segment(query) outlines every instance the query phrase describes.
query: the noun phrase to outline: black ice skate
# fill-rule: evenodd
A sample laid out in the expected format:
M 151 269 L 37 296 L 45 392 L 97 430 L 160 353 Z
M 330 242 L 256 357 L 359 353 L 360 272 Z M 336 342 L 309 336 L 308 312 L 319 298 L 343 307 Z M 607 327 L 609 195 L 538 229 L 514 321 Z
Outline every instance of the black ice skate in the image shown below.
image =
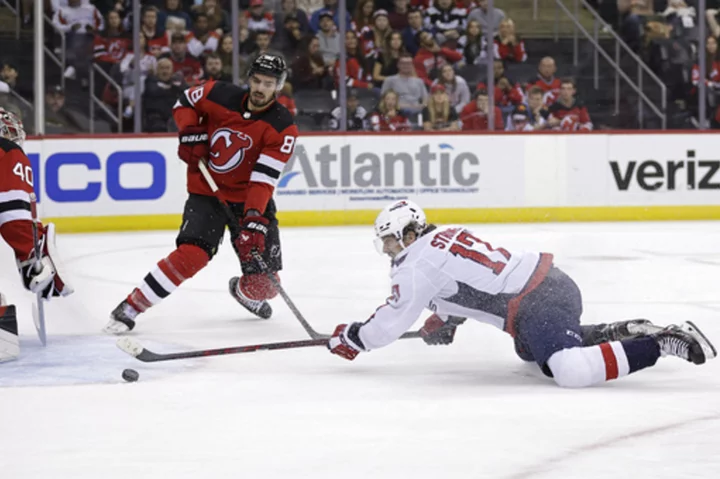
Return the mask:
M 698 365 L 705 363 L 707 359 L 715 358 L 717 353 L 715 348 L 694 323 L 688 321 L 681 326 L 672 325 L 653 335 L 653 338 L 657 341 L 663 356 L 667 355 L 676 356 Z
M 109 334 L 120 335 L 130 331 L 135 327 L 135 319 L 139 313 L 124 299 L 111 313 L 110 320 L 103 330 L 104 332 Z
M 272 308 L 266 300 L 253 300 L 244 295 L 240 289 L 239 284 L 240 277 L 234 277 L 229 280 L 229 291 L 232 297 L 249 311 L 262 319 L 267 319 L 271 317 L 272 313 Z
M 602 343 L 614 341 L 620 341 L 644 335 L 649 335 L 660 332 L 663 328 L 655 325 L 647 319 L 634 319 L 605 324 L 582 326 L 583 346 L 597 345 Z

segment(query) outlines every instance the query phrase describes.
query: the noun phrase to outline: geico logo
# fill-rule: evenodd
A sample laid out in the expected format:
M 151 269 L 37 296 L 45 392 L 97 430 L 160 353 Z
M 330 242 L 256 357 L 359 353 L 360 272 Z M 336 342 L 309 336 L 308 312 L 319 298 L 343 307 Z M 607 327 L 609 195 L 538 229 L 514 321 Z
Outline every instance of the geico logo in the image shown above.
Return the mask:
M 35 188 L 41 201 L 43 193 L 53 202 L 92 202 L 99 198 L 104 186 L 110 198 L 121 201 L 140 200 L 150 200 L 160 198 L 166 191 L 167 178 L 165 157 L 160 153 L 155 151 L 121 151 L 110 154 L 104 162 L 95 153 L 85 152 L 67 152 L 51 154 L 43 163 L 42 172 L 39 166 L 40 154 L 29 154 L 35 175 Z M 144 185 L 150 182 L 150 186 L 134 187 L 121 185 L 121 166 L 130 164 L 149 164 L 152 170 L 139 181 L 133 181 Z M 124 175 L 127 183 L 128 173 Z
M 647 191 L 654 191 L 664 187 L 668 190 L 683 189 L 713 190 L 720 189 L 720 182 L 713 182 L 715 174 L 720 170 L 720 160 L 695 160 L 695 150 L 687 150 L 686 160 L 668 160 L 664 164 L 654 160 L 641 161 L 629 161 L 623 172 L 620 162 L 614 161 L 609 162 L 616 185 L 620 191 L 627 191 L 634 177 L 639 187 Z
M 438 145 L 437 149 L 431 149 L 430 145 L 424 144 L 416 152 L 396 151 L 379 154 L 367 151 L 353 152 L 350 145 L 342 146 L 338 152 L 332 151 L 330 145 L 322 146 L 312 159 L 303 145 L 297 145 L 295 152 L 285 169 L 285 173 L 277 187 L 284 189 L 293 178 L 302 175 L 308 188 L 357 187 L 420 186 L 447 186 L 451 185 L 468 186 L 477 184 L 479 180 L 479 159 L 475 154 L 466 151 L 454 154 L 453 147 L 447 144 Z

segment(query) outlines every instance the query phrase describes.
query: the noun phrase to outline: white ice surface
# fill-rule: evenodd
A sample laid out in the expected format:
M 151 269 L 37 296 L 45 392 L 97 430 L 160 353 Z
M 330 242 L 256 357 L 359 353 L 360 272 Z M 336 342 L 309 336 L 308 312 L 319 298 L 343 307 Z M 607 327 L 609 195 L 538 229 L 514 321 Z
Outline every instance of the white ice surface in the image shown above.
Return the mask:
M 515 357 L 510 337 L 478 322 L 462 325 L 452 347 L 428 347 L 418 340 L 402 341 L 347 362 L 320 348 L 266 352 L 154 364 L 141 363 L 116 349 L 113 339 L 99 333 L 110 311 L 174 245 L 174 232 L 132 234 L 63 235 L 58 241 L 77 294 L 46 305 L 50 345 L 42 350 L 33 330 L 30 308 L 31 295 L 21 289 L 9 248 L 0 248 L 0 288 L 18 307 L 23 352 L 19 362 L 0 364 L 0 478 L 8 478 L 430 478 L 720 478 L 720 359 L 700 367 L 672 358 L 661 359 L 656 367 L 614 382 L 583 390 L 564 390 Z M 644 316 L 662 324 L 692 319 L 720 347 L 720 222 L 476 226 L 476 233 L 495 246 L 530 248 L 556 253 L 556 264 L 578 281 L 585 297 L 585 324 Z M 388 294 L 387 261 L 375 253 L 370 228 L 283 229 L 284 260 L 283 285 L 307 318 L 319 331 L 330 332 L 338 322 L 364 321 Z M 210 266 L 141 318 L 133 336 L 159 352 L 303 339 L 306 334 L 280 299 L 274 300 L 275 316 L 267 321 L 252 319 L 226 292 L 227 281 L 239 267 L 227 242 Z M 120 371 L 130 366 L 140 373 L 139 383 L 123 383 Z

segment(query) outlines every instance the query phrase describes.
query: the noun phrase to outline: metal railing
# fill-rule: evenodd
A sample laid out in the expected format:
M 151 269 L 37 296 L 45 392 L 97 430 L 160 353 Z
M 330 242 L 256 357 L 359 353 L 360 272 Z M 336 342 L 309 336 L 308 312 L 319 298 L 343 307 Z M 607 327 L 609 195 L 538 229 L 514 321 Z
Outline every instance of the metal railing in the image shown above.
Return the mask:
M 65 33 L 59 30 L 53 23 L 51 18 L 47 15 L 43 15 L 44 21 L 52 27 L 53 31 L 59 35 L 61 40 L 61 55 L 59 57 L 45 45 L 43 47 L 45 54 L 61 69 L 60 77 L 61 87 L 65 90 L 66 52 L 66 40 Z
M 89 82 L 90 101 L 89 104 L 89 117 L 90 133 L 94 133 L 95 108 L 96 104 L 108 117 L 117 123 L 119 134 L 123 131 L 122 125 L 123 105 L 123 96 L 122 87 L 108 74 L 100 67 L 93 62 L 90 69 Z M 99 98 L 95 94 L 95 72 L 99 73 L 108 83 L 112 87 L 116 89 L 118 93 L 118 108 L 116 116 L 107 105 Z
M 15 0 L 15 6 L 11 5 L 11 3 L 7 0 L 0 0 L 0 4 L 5 5 L 12 14 L 15 15 L 16 22 L 15 29 L 15 35 L 16 39 L 20 39 L 21 26 L 22 22 L 21 13 L 20 0 Z
M 662 130 L 667 128 L 667 87 L 658 77 L 643 61 L 617 34 L 603 18 L 584 0 L 574 0 L 574 13 L 569 10 L 562 0 L 555 0 L 556 4 L 555 27 L 555 38 L 557 42 L 559 35 L 559 14 L 561 10 L 567 15 L 574 24 L 573 43 L 573 64 L 577 67 L 579 54 L 579 36 L 581 32 L 594 47 L 593 58 L 593 83 L 595 90 L 599 89 L 599 56 L 603 57 L 615 70 L 615 114 L 619 114 L 620 106 L 620 77 L 638 94 L 638 119 L 641 129 L 643 124 L 644 104 L 660 118 Z M 659 87 L 661 94 L 660 107 L 650 100 L 643 90 L 644 74 Z M 633 81 L 621 68 L 620 63 L 621 49 L 623 50 L 623 54 L 632 59 L 637 65 L 637 81 Z M 614 60 L 599 43 L 599 32 L 601 28 L 615 40 Z M 582 26 L 579 20 L 579 8 L 581 4 L 593 16 L 594 24 L 592 35 Z

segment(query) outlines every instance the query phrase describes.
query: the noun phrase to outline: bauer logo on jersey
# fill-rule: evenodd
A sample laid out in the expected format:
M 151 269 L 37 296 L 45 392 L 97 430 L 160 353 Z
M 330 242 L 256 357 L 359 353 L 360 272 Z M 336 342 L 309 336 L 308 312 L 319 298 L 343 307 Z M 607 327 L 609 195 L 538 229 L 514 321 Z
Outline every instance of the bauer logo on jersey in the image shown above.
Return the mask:
M 244 159 L 246 150 L 252 148 L 253 142 L 251 137 L 244 133 L 226 128 L 220 128 L 214 132 L 210 144 L 210 157 L 209 165 L 212 170 L 217 173 L 228 173 L 240 165 Z

